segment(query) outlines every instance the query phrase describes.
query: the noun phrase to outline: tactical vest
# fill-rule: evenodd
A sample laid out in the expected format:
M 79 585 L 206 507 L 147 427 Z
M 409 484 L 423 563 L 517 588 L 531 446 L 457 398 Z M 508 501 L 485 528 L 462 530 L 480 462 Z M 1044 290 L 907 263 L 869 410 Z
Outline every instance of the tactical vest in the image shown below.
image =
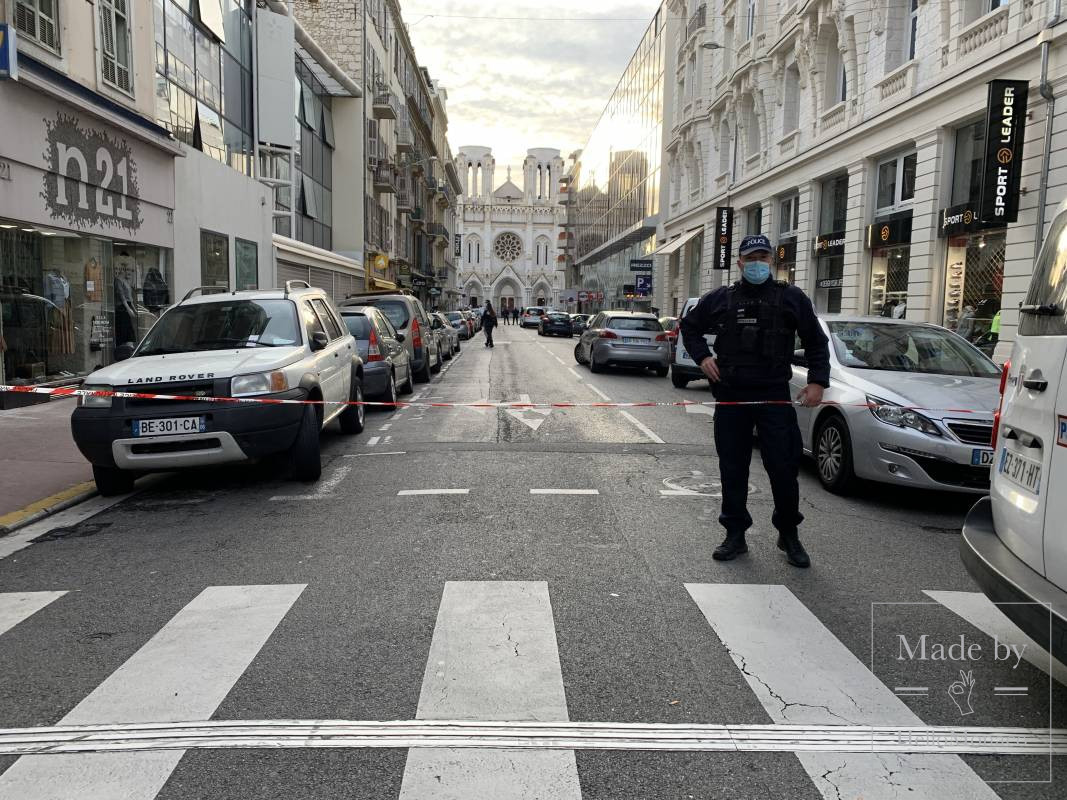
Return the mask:
M 783 300 L 788 283 L 777 281 L 761 292 L 751 294 L 741 289 L 739 282 L 728 288 L 726 317 L 719 327 L 714 348 L 725 383 L 740 387 L 746 384 L 762 384 L 788 382 L 791 376 L 791 363 L 795 341 L 795 329 L 789 325 L 783 306 Z

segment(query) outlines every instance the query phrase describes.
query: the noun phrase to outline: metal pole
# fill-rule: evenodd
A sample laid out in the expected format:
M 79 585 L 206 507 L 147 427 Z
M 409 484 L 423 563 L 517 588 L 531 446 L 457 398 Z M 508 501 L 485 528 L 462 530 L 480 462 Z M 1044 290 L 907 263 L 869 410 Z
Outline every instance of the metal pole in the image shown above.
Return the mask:
M 1034 257 L 1037 258 L 1042 245 L 1045 216 L 1045 206 L 1047 198 L 1047 182 L 1050 169 L 1051 143 L 1053 132 L 1055 105 L 1055 96 L 1048 78 L 1048 66 L 1051 43 L 1046 39 L 1041 46 L 1041 77 L 1039 87 L 1040 94 L 1046 100 L 1046 117 L 1037 213 L 1035 222 L 1034 249 Z M 1061 0 L 1055 0 L 1053 9 L 1046 23 L 1044 30 L 1049 31 L 1058 23 L 1061 9 Z

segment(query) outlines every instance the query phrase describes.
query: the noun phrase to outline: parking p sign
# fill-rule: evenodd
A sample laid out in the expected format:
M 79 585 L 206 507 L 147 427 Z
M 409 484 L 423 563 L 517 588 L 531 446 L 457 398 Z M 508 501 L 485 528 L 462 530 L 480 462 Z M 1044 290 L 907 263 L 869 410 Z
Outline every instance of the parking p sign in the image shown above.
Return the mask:
M 652 275 L 642 275 L 640 274 L 635 276 L 635 294 L 640 295 L 650 295 L 652 290 Z

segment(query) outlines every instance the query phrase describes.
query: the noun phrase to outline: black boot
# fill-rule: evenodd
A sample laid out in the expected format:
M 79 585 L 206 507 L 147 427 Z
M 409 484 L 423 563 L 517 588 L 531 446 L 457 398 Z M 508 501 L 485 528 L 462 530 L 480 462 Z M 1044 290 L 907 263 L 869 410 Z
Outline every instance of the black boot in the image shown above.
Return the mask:
M 746 544 L 744 531 L 739 533 L 727 533 L 726 537 L 722 543 L 713 552 L 713 559 L 720 561 L 729 561 L 741 554 L 747 553 L 748 549 Z
M 777 543 L 778 548 L 785 552 L 788 562 L 792 565 L 799 568 L 806 568 L 810 567 L 810 559 L 805 549 L 799 539 L 798 534 L 794 532 L 790 535 L 780 534 Z

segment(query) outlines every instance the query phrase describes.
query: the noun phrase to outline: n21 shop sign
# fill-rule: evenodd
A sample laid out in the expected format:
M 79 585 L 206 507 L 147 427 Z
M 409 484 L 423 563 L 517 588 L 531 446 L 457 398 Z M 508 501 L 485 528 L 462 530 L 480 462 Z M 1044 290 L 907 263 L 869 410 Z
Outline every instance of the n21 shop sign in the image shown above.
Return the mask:
M 132 233 L 140 228 L 142 220 L 137 178 L 137 168 L 129 142 L 112 139 L 105 132 L 82 127 L 76 117 L 60 113 L 54 120 L 45 119 L 45 150 L 43 154 L 47 168 L 44 173 L 42 195 L 51 218 L 63 220 L 76 229 L 97 226 L 122 228 Z

